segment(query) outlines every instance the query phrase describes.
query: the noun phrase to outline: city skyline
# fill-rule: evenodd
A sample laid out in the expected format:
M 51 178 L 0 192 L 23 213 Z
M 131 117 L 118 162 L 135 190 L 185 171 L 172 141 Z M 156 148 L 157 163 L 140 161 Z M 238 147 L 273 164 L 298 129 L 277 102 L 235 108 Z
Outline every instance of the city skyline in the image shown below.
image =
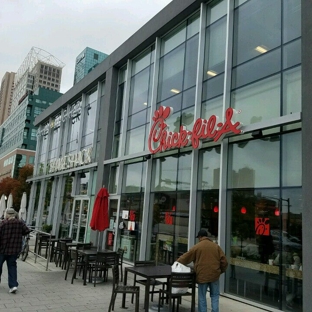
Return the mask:
M 0 19 L 2 26 L 0 30 L 0 40 L 5 43 L 0 51 L 1 62 L 0 67 L 0 78 L 4 76 L 6 72 L 16 72 L 30 49 L 34 46 L 47 51 L 64 63 L 61 88 L 60 92 L 65 93 L 73 86 L 73 82 L 76 56 L 87 46 L 110 55 L 115 49 L 130 37 L 150 19 L 168 4 L 171 0 L 117 0 L 113 2 L 105 0 L 80 1 L 78 6 L 76 0 L 65 1 L 43 2 L 39 0 L 33 0 L 21 1 L 17 0 L 10 2 L 5 2 L 0 13 Z

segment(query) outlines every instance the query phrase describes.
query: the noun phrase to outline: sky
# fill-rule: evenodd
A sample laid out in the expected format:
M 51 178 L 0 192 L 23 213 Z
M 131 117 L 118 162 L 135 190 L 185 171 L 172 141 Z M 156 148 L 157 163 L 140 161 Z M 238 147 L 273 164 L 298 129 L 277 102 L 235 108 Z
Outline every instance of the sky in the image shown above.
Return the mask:
M 17 72 L 32 47 L 40 48 L 48 52 L 65 64 L 62 75 L 61 92 L 65 93 L 73 86 L 75 59 L 87 46 L 105 53 L 110 54 L 167 5 L 172 0 L 2 0 L 0 12 L 0 81 L 6 72 Z

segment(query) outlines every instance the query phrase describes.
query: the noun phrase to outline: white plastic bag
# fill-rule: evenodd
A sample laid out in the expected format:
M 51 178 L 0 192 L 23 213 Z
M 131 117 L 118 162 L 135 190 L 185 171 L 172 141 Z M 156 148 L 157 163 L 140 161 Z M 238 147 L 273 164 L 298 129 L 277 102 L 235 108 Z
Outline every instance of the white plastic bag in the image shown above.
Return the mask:
M 191 268 L 184 265 L 176 261 L 175 261 L 172 266 L 172 272 L 184 273 L 188 273 L 191 272 Z M 172 293 L 175 294 L 182 294 L 187 292 L 188 290 L 188 288 L 187 287 L 175 288 L 177 287 L 172 287 Z

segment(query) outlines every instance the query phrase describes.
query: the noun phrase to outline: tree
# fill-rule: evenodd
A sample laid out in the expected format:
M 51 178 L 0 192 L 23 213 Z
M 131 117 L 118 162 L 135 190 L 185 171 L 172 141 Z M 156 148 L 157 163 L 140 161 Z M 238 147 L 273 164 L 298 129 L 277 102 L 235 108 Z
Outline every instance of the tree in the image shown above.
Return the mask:
M 30 193 L 31 185 L 26 182 L 27 178 L 33 174 L 33 166 L 28 164 L 23 167 L 19 169 L 18 176 L 18 178 L 16 179 L 9 177 L 7 177 L 0 181 L 0 197 L 1 197 L 3 193 L 7 198 L 11 192 L 13 199 L 13 205 L 16 211 L 19 211 L 20 207 L 21 199 L 24 191 L 27 195 L 27 199 L 29 199 Z

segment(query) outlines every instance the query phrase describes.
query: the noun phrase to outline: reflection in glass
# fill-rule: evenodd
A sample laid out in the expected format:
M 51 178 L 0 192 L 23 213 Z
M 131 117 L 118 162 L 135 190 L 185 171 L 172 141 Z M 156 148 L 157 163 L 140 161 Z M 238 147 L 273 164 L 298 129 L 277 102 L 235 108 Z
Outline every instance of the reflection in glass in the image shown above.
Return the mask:
M 120 216 L 118 228 L 118 239 L 117 248 L 121 248 L 124 249 L 124 258 L 132 262 L 139 259 L 140 248 L 141 234 L 142 221 L 143 209 L 143 201 L 144 197 L 143 193 L 133 193 L 129 194 L 123 193 L 121 197 L 120 206 Z
M 147 107 L 148 99 L 148 94 L 150 82 L 150 79 L 151 67 L 148 67 L 131 78 L 130 98 L 129 111 L 129 115 L 131 115 L 140 111 L 146 108 Z
M 160 59 L 159 79 L 158 88 L 158 102 L 168 98 L 169 97 L 179 93 L 182 91 L 183 75 L 184 64 L 185 50 L 185 44 L 182 44 L 177 48 L 166 55 Z
M 151 260 L 156 260 L 157 263 L 164 263 L 171 264 L 182 254 L 187 251 L 188 245 L 188 228 L 189 206 L 189 192 L 158 192 L 153 195 L 152 207 L 151 207 L 153 215 L 152 223 L 149 229 L 151 230 L 150 257 Z
M 126 147 L 125 155 L 133 154 L 139 152 L 144 151 L 145 147 L 146 127 L 146 125 L 142 126 L 134 129 L 127 132 Z
M 66 176 L 65 181 L 64 191 L 62 199 L 62 204 L 61 219 L 60 224 L 59 233 L 58 237 L 60 238 L 69 237 L 69 233 L 70 229 L 71 219 L 73 205 L 72 190 L 72 186 L 73 180 L 71 177 L 67 177 Z
M 41 186 L 41 182 L 36 182 L 36 192 L 34 202 L 34 206 L 33 215 L 31 219 L 31 225 L 34 226 L 35 226 L 37 217 L 39 202 Z
M 245 125 L 247 125 L 255 123 L 276 117 L 280 117 L 280 75 L 276 75 L 261 81 L 236 90 L 232 92 L 231 101 L 231 107 L 241 111 L 241 114 L 239 116 L 239 121 Z
M 262 54 L 281 45 L 281 0 L 273 1 L 266 1 L 250 0 L 243 5 L 235 9 L 234 15 L 233 64 L 235 66 Z
M 178 156 L 168 157 L 160 158 L 153 160 L 153 164 L 152 185 L 152 191 L 165 191 L 176 190 L 177 184 L 177 174 Z
M 283 41 L 284 43 L 292 40 L 301 36 L 301 1 L 287 0 L 283 2 L 283 10 L 284 8 L 283 17 L 283 23 L 284 27 L 283 34 Z
M 143 175 L 143 168 L 146 164 L 141 162 L 140 163 L 136 163 L 125 165 L 124 170 L 124 174 L 122 190 L 123 193 L 128 193 L 139 192 L 141 191 Z
M 239 66 L 233 70 L 232 79 L 232 89 L 234 89 L 250 83 L 266 77 L 276 73 L 281 70 L 281 49 L 276 49 L 276 50 L 264 54 L 250 61 Z
M 212 78 L 224 72 L 225 60 L 225 55 L 226 33 L 226 19 L 225 17 L 220 20 L 207 28 L 206 33 L 206 39 L 204 67 L 204 80 Z
M 301 155 L 302 147 L 302 143 L 301 132 L 294 132 L 283 136 L 282 139 L 282 184 L 285 188 L 285 186 L 301 186 L 302 182 L 302 153 Z
M 271 141 L 269 137 L 265 140 L 260 139 L 244 142 L 246 144 L 237 143 L 230 145 L 228 180 L 228 188 L 243 188 L 266 187 L 275 187 L 279 186 L 279 180 L 280 172 L 279 168 L 280 158 L 280 141 L 272 137 Z
M 302 311 L 302 273 L 299 269 L 302 262 L 302 218 L 301 187 L 297 188 L 283 189 L 273 188 L 242 190 L 233 190 L 228 192 L 228 216 L 231 226 L 231 236 L 228 237 L 229 245 L 227 253 L 231 255 L 229 272 L 226 276 L 226 286 L 227 292 L 252 300 L 261 301 L 266 304 L 282 310 L 291 308 L 297 311 Z
M 286 115 L 298 112 L 301 112 L 302 107 L 301 106 L 301 89 L 302 85 L 301 78 L 301 66 L 294 68 L 284 72 L 283 75 L 283 115 Z
M 215 147 L 212 147 L 205 150 L 200 151 L 199 158 L 199 162 L 198 183 L 198 189 L 201 190 L 219 189 L 220 177 L 220 147 L 219 146 Z

